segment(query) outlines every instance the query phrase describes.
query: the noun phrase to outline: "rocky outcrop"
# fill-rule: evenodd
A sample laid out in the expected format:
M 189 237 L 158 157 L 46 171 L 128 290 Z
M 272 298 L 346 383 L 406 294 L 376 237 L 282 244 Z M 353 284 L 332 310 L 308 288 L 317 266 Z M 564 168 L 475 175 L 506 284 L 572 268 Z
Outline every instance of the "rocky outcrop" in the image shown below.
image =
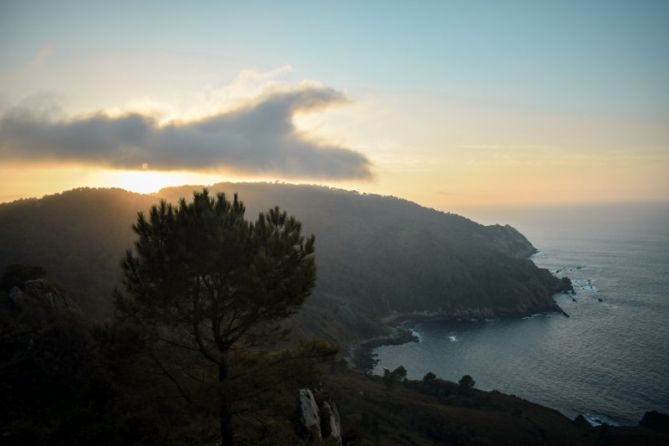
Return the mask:
M 340 416 L 336 406 L 333 402 L 324 401 L 322 405 L 321 414 L 321 424 L 322 422 L 321 431 L 328 444 L 340 446 L 342 445 L 342 436 Z
M 314 444 L 320 444 L 322 438 L 320 416 L 320 412 L 312 391 L 309 389 L 299 389 L 299 396 L 301 416 L 300 419 L 302 425 L 307 431 L 309 437 Z
M 507 254 L 519 258 L 527 258 L 539 251 L 535 248 L 531 243 L 524 235 L 510 225 L 491 225 L 485 227 L 489 238 L 490 246 L 499 252 Z
M 64 310 L 73 308 L 73 303 L 61 292 L 59 288 L 42 279 L 28 280 L 20 286 L 14 286 L 8 293 L 9 299 L 15 308 L 20 310 L 35 309 Z
M 393 327 L 393 332 L 387 336 L 383 336 L 370 339 L 364 341 L 353 345 L 350 350 L 350 360 L 353 366 L 362 370 L 370 370 L 374 368 L 377 362 L 374 350 L 385 345 L 399 345 L 411 342 L 419 342 L 419 338 L 412 331 L 398 327 Z
M 643 427 L 656 431 L 665 433 L 669 433 L 669 415 L 664 414 L 656 411 L 650 411 L 645 413 L 642 419 L 639 424 Z
M 316 400 L 312 391 L 307 388 L 299 389 L 300 415 L 301 426 L 305 429 L 309 444 L 319 445 L 338 446 L 342 446 L 342 433 L 340 415 L 334 402 L 325 400 L 319 405 Z
M 579 414 L 573 421 L 574 425 L 581 429 L 590 429 L 592 426 L 582 414 Z

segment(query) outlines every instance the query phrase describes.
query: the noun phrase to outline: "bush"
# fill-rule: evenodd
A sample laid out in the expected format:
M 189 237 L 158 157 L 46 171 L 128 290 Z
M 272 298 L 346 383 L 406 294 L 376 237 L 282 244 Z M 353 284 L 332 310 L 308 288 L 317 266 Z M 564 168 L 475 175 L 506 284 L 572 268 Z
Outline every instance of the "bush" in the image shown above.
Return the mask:
M 459 381 L 458 383 L 461 389 L 467 391 L 471 389 L 475 386 L 475 382 L 473 378 L 469 375 L 464 375 Z
M 430 372 L 428 372 L 423 378 L 423 383 L 427 384 L 432 382 L 436 379 L 436 375 L 434 373 Z
M 24 283 L 28 281 L 42 278 L 47 274 L 43 267 L 18 264 L 12 264 L 8 265 L 2 278 L 0 281 L 0 290 L 9 292 L 13 287 L 22 287 Z
M 406 381 L 407 371 L 402 365 L 392 371 L 384 368 L 384 374 L 382 379 L 388 390 L 392 389 L 396 383 Z

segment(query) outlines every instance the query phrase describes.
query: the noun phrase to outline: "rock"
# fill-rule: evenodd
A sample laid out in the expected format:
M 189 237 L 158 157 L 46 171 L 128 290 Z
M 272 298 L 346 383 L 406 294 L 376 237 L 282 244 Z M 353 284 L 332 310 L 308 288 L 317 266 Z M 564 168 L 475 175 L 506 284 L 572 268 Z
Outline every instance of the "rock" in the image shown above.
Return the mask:
M 25 310 L 25 309 L 29 308 L 30 302 L 32 299 L 29 295 L 24 292 L 18 287 L 13 287 L 9 292 L 8 296 L 12 304 L 17 308 L 21 310 Z
M 330 444 L 338 446 L 342 446 L 342 434 L 340 418 L 338 411 L 335 404 L 326 401 L 322 403 L 321 420 L 323 424 L 321 429 L 323 434 L 323 438 Z
M 665 414 L 655 411 L 650 411 L 645 413 L 642 419 L 639 424 L 640 426 L 660 432 L 669 433 L 669 415 Z
M 536 248 L 532 245 L 526 237 L 510 225 L 490 225 L 485 228 L 491 246 L 498 251 L 518 258 L 526 258 L 538 252 Z
M 301 422 L 302 424 L 309 434 L 313 443 L 320 444 L 322 440 L 321 424 L 318 406 L 311 390 L 307 388 L 299 389 L 299 394 L 301 417 Z
M 573 421 L 574 424 L 578 427 L 582 429 L 591 428 L 592 426 L 583 415 L 579 414 Z
M 15 285 L 8 293 L 10 300 L 15 307 L 20 310 L 25 310 L 37 308 L 43 308 L 53 310 L 59 310 L 72 309 L 74 306 L 72 302 L 64 296 L 64 294 L 55 286 L 42 279 L 28 280 L 20 287 Z
M 308 444 L 313 444 L 325 446 L 343 446 L 341 422 L 339 413 L 335 404 L 331 401 L 323 401 L 320 408 L 311 390 L 307 388 L 299 389 L 299 395 L 301 416 L 300 420 L 309 437 Z

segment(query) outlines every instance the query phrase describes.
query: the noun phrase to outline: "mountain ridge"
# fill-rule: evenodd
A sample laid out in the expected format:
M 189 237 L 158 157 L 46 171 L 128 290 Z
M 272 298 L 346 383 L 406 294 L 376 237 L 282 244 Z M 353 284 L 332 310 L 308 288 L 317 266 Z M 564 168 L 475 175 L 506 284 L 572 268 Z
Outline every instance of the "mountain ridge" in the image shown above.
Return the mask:
M 464 217 L 424 207 L 404 199 L 316 186 L 268 183 L 219 183 L 208 187 L 211 192 L 237 193 L 246 206 L 248 218 L 277 205 L 303 223 L 304 232 L 316 234 L 316 254 L 319 276 L 314 294 L 292 323 L 298 335 L 313 334 L 335 342 L 346 343 L 382 334 L 388 330 L 378 319 L 393 313 L 436 312 L 463 318 L 522 316 L 533 313 L 559 310 L 552 298 L 553 293 L 568 289 L 567 285 L 527 259 L 536 249 L 521 233 L 507 225 L 484 226 Z M 106 317 L 111 311 L 111 292 L 120 280 L 119 262 L 124 251 L 132 246 L 134 235 L 130 229 L 138 211 L 144 211 L 162 199 L 172 202 L 189 197 L 202 186 L 182 186 L 164 189 L 154 194 L 139 194 L 118 189 L 99 189 L 83 188 L 35 199 L 0 204 L 0 268 L 13 263 L 42 265 L 73 297 L 81 307 L 99 317 Z

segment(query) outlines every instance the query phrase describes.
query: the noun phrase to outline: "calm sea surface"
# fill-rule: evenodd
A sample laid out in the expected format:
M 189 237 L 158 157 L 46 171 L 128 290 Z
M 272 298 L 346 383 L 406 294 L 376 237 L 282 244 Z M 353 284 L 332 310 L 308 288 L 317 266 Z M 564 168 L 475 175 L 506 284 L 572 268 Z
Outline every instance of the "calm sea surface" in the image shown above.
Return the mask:
M 669 205 L 612 206 L 496 211 L 469 216 L 483 223 L 508 222 L 526 235 L 540 251 L 533 259 L 539 266 L 547 268 L 558 275 L 572 277 L 576 290 L 576 296 L 558 295 L 555 299 L 571 318 L 555 314 L 534 316 L 525 319 L 456 323 L 432 322 L 412 326 L 422 340 L 418 343 L 381 347 L 376 352 L 380 361 L 375 371 L 405 365 L 411 378 L 418 379 L 430 371 L 448 380 L 457 380 L 465 374 L 471 374 L 480 389 L 495 389 L 555 408 L 571 418 L 582 413 L 592 421 L 616 424 L 636 424 L 647 409 L 669 413 Z

